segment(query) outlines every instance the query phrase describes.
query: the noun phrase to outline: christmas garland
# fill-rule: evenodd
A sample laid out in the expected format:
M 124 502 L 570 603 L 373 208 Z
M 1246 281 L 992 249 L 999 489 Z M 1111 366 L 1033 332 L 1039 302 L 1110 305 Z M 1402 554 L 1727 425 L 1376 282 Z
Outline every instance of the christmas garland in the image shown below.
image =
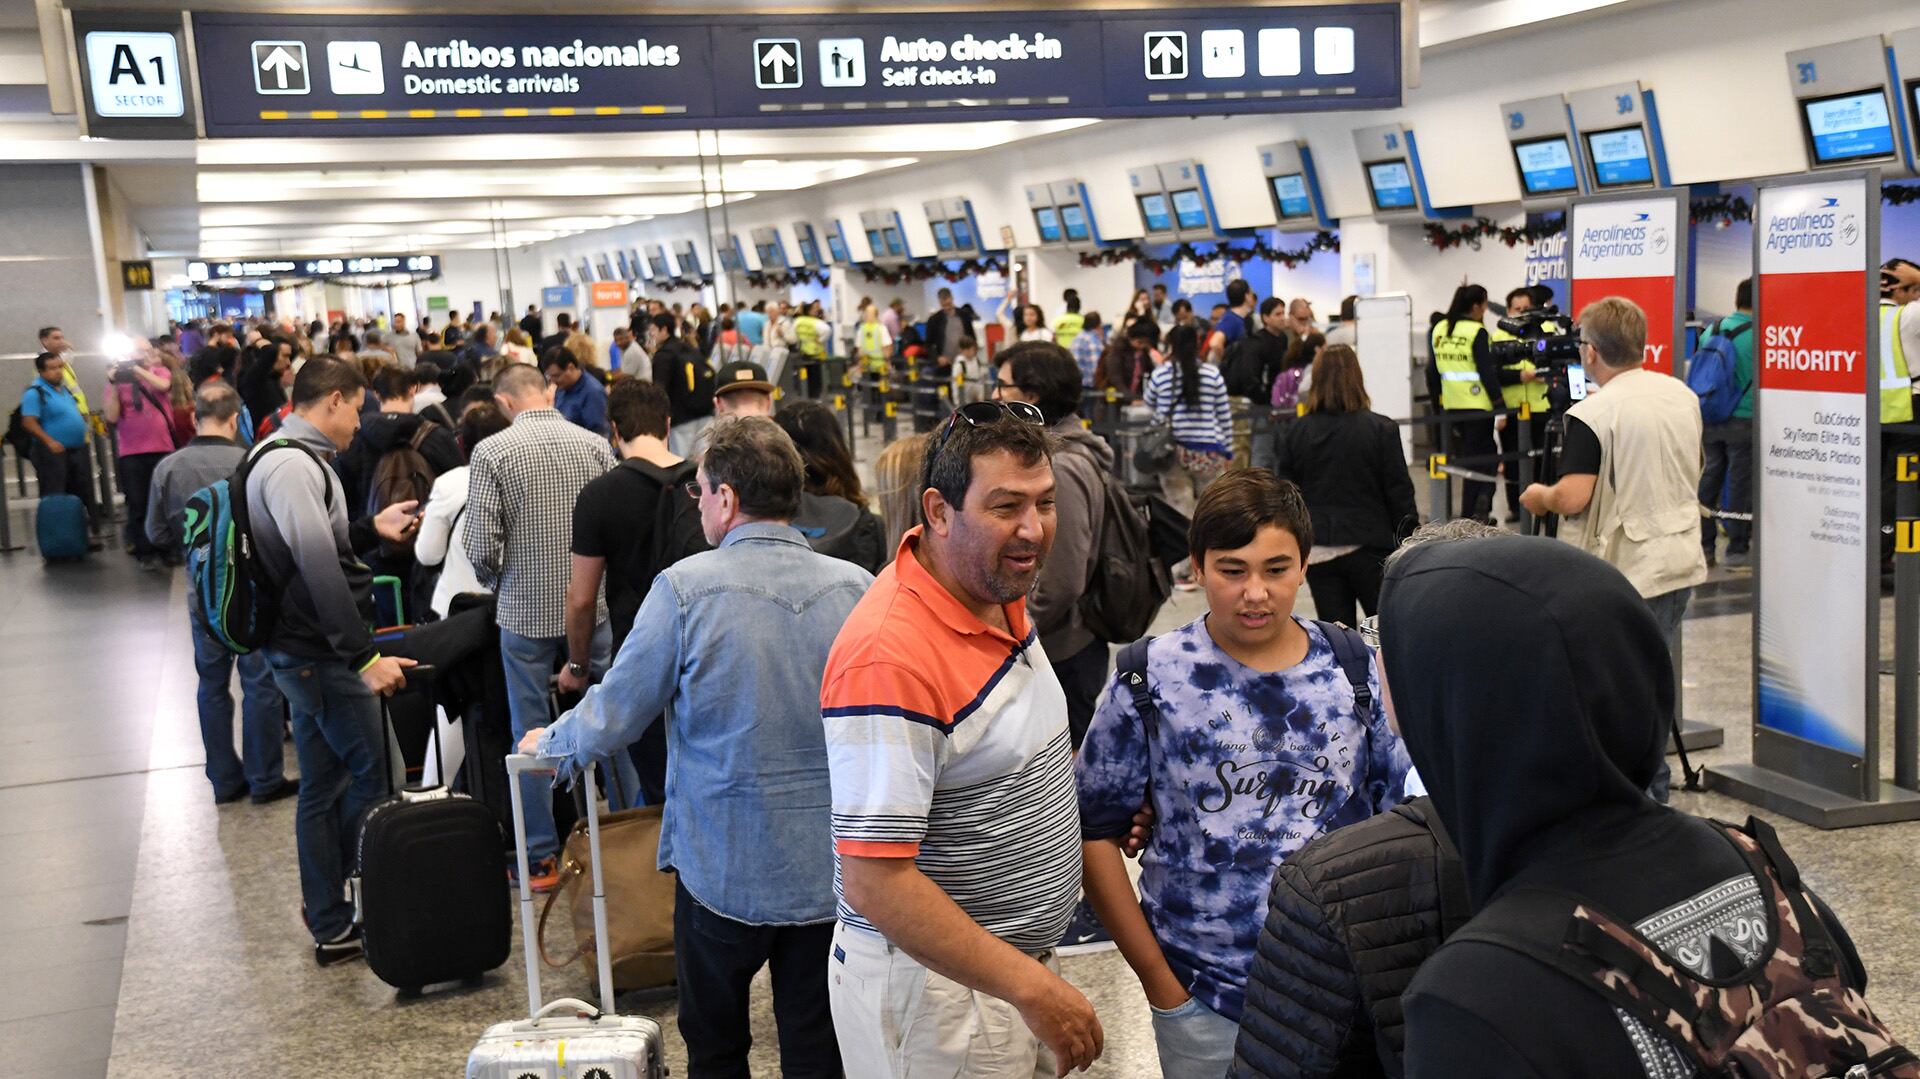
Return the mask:
M 1079 264 L 1086 268 L 1115 265 L 1124 262 L 1138 261 L 1156 275 L 1183 264 L 1206 265 L 1223 260 L 1241 264 L 1256 258 L 1284 265 L 1290 269 L 1309 261 L 1318 253 L 1340 251 L 1340 239 L 1330 231 L 1319 231 L 1304 246 L 1296 249 L 1276 249 L 1259 240 L 1249 247 L 1237 247 L 1226 244 L 1210 245 L 1205 251 L 1189 243 L 1181 244 L 1165 257 L 1150 255 L 1138 245 L 1131 244 L 1081 254 Z
M 896 268 L 862 265 L 857 267 L 867 282 L 879 281 L 891 286 L 906 281 L 925 281 L 937 276 L 949 282 L 956 282 L 965 277 L 988 274 L 1005 274 L 1006 264 L 997 258 L 990 257 L 985 259 L 970 259 L 957 263 L 935 262 L 919 262 Z
M 1547 218 L 1538 224 L 1521 227 L 1499 226 L 1487 218 L 1479 218 L 1471 223 L 1453 229 L 1438 223 L 1424 224 L 1427 242 L 1440 250 L 1462 245 L 1478 250 L 1485 239 L 1497 239 L 1508 248 L 1559 235 L 1565 231 L 1565 214 L 1558 214 Z M 1689 217 L 1692 224 L 1708 224 L 1722 229 L 1735 222 L 1746 222 L 1752 219 L 1753 207 L 1747 198 L 1737 195 L 1721 194 L 1689 199 Z M 1894 207 L 1920 203 L 1920 184 L 1884 183 L 1881 190 L 1882 201 Z
M 795 285 L 816 285 L 824 286 L 828 283 L 830 276 L 829 270 L 823 268 L 818 270 L 798 269 L 772 273 L 764 272 L 749 272 L 746 276 L 747 284 L 754 289 L 782 288 Z

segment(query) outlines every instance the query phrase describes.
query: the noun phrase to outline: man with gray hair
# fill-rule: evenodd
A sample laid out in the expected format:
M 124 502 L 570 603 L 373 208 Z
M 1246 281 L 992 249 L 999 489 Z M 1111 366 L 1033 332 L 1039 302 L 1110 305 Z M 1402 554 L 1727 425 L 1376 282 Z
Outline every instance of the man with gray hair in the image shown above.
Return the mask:
M 234 656 L 213 637 L 193 588 L 187 594 L 196 672 L 198 676 L 197 704 L 206 759 L 205 772 L 213 787 L 216 804 L 230 803 L 250 794 L 253 804 L 265 804 L 298 792 L 298 784 L 284 777 L 282 729 L 286 707 L 262 652 Z M 148 538 L 174 561 L 180 560 L 185 504 L 194 492 L 233 475 L 246 455 L 237 438 L 241 399 L 224 380 L 209 380 L 194 393 L 195 437 L 185 446 L 164 457 L 154 473 L 145 526 Z M 230 690 L 231 675 L 237 663 L 243 687 L 242 755 L 235 754 L 233 735 L 234 708 Z
M 658 866 L 676 872 L 675 953 L 680 1022 L 692 1074 L 745 1075 L 752 1040 L 747 1018 L 750 981 L 770 961 L 783 1074 L 795 1076 L 838 1076 L 842 1064 L 824 986 L 835 911 L 831 826 L 827 748 L 817 702 L 830 646 L 873 579 L 852 563 L 813 552 L 805 536 L 791 525 L 805 484 L 803 460 L 784 430 L 763 416 L 715 422 L 694 485 L 705 537 L 716 549 L 686 557 L 663 570 L 652 585 L 608 676 L 552 727 L 528 730 L 520 751 L 565 760 L 564 770 L 582 769 L 636 741 L 664 712 L 673 771 L 663 815 Z

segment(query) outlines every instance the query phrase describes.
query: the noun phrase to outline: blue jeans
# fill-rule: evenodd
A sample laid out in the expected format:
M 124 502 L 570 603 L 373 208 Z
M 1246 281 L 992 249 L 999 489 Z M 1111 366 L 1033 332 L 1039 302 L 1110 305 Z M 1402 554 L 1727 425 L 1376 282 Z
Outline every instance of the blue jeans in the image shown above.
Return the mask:
M 301 779 L 295 826 L 302 897 L 310 932 L 317 942 L 333 939 L 351 927 L 354 911 L 345 894 L 345 883 L 356 867 L 359 830 L 366 811 L 391 793 L 384 758 L 384 734 L 379 706 L 370 688 L 341 660 L 313 660 L 273 650 L 263 651 L 275 681 L 289 706 Z
M 567 654 L 566 637 L 528 638 L 502 628 L 499 634 L 515 745 L 529 729 L 547 726 L 551 720 L 548 703 L 553 677 Z M 521 777 L 529 862 L 556 855 L 560 841 L 552 815 L 550 781 L 535 775 Z M 609 806 L 615 810 L 640 804 L 640 781 L 629 754 L 619 753 L 609 760 L 617 769 L 618 791 L 608 791 Z M 595 628 L 589 665 L 589 680 L 598 681 L 610 665 L 611 639 L 610 624 L 602 621 Z
M 1187 1002 L 1172 1010 L 1151 1009 L 1151 1020 L 1164 1079 L 1224 1079 L 1232 1063 L 1234 1048 L 1239 1031 L 1239 1024 L 1216 1013 L 1191 996 Z
M 257 795 L 272 792 L 283 780 L 282 726 L 286 703 L 261 652 L 235 656 L 214 639 L 197 602 L 189 599 L 195 667 L 198 674 L 197 700 L 200 728 L 207 759 L 205 771 L 217 797 L 245 788 Z M 234 706 L 230 689 L 232 671 L 237 664 L 241 675 L 243 694 L 242 756 L 235 753 L 233 742 Z

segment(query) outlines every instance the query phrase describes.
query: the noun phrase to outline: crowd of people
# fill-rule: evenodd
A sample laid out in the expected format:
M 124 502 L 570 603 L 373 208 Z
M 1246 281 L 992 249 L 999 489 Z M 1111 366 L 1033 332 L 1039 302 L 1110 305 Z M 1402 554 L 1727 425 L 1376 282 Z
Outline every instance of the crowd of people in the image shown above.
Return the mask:
M 221 478 L 239 487 L 279 613 L 264 648 L 236 657 L 190 603 L 207 774 L 216 802 L 297 797 L 295 844 L 306 928 L 323 967 L 362 954 L 350 893 L 358 822 L 391 784 L 378 698 L 404 689 L 411 666 L 375 627 L 444 617 L 478 597 L 491 607 L 511 742 L 573 774 L 604 769 L 613 805 L 663 805 L 658 862 L 677 877 L 673 927 L 679 1022 L 693 1077 L 747 1075 L 749 983 L 768 964 L 785 1075 L 1062 1075 L 1101 1057 L 1104 1019 L 1057 961 L 1087 947 L 1117 947 L 1143 988 L 1165 1076 L 1670 1076 L 1716 1066 L 1731 1041 L 1672 1020 L 1694 986 L 1743 978 L 1775 947 L 1832 959 L 1805 976 L 1859 994 L 1866 974 L 1840 922 L 1804 885 L 1763 823 L 1729 831 L 1666 806 L 1664 749 L 1676 705 L 1670 647 L 1716 536 L 1699 511 L 1723 496 L 1701 446 L 1740 484 L 1739 432 L 1706 425 L 1686 385 L 1642 370 L 1646 317 L 1627 300 L 1603 299 L 1580 313 L 1583 365 L 1601 389 L 1570 409 L 1559 477 L 1512 493 L 1515 504 L 1562 519 L 1559 540 L 1512 535 L 1487 522 L 1493 490 L 1471 489 L 1463 520 L 1420 523 L 1397 421 L 1374 412 L 1355 348 L 1353 299 L 1325 330 L 1304 300 L 1265 299 L 1237 280 L 1205 320 L 1159 285 L 1133 295 L 1115 333 L 1069 289 L 1057 317 L 1010 303 L 1004 345 L 984 355 L 979 316 L 944 289 L 924 323 L 871 300 L 838 338 L 817 304 L 639 305 L 605 350 L 566 315 L 406 325 L 195 324 L 135 348 L 108 383 L 131 553 L 156 566 L 182 560 L 186 499 Z M 1129 499 L 1113 497 L 1117 452 L 1082 412 L 1109 392 L 1166 430 L 1157 491 L 1182 522 L 1184 562 L 1168 572 L 1205 602 L 1193 620 L 1156 638 L 1109 640 L 1085 614 Z M 863 482 L 835 411 L 780 389 L 779 365 L 827 358 L 945 368 L 953 409 L 936 428 L 886 445 Z M 1486 290 L 1468 285 L 1434 326 L 1431 384 L 1437 410 L 1493 413 L 1534 393 L 1533 369 L 1492 363 Z M 84 489 L 92 419 L 50 330 L 27 398 L 42 491 Z M 561 840 L 544 778 L 523 781 L 530 887 L 556 887 Z M 1584 986 L 1550 956 L 1565 936 L 1602 975 L 1641 961 L 1592 941 L 1621 928 L 1658 955 L 1627 972 L 1639 995 Z M 1281 418 L 1245 459 L 1234 448 L 1232 397 L 1250 398 Z M 1748 931 L 1759 904 L 1787 909 L 1793 938 Z M 1889 305 L 1920 291 L 1920 267 L 1889 269 Z M 398 610 L 376 605 L 375 576 L 401 581 Z M 229 684 L 236 664 L 243 684 L 239 753 Z M 289 723 L 300 777 L 283 775 L 282 726 Z M 1304 585 L 1320 619 L 1293 614 Z

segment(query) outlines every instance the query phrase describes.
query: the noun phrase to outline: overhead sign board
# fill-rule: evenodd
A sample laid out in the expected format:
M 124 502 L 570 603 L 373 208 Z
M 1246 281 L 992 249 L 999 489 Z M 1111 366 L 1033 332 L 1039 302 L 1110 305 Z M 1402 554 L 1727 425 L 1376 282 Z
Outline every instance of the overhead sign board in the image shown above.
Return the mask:
M 124 14 L 75 12 L 72 17 L 88 136 L 98 137 L 153 138 L 194 138 L 196 133 L 187 73 L 184 27 L 179 15 Z
M 810 126 L 855 123 L 869 117 L 963 120 L 1180 115 L 1394 107 L 1402 101 L 1400 3 L 1361 4 L 1204 10 L 1161 15 L 1138 11 L 1005 11 L 872 14 L 853 29 L 839 16 L 681 18 L 668 16 L 335 16 L 217 12 L 192 16 L 209 137 Z
M 628 304 L 628 287 L 626 281 L 597 281 L 590 284 L 590 305 L 597 308 L 625 308 Z
M 193 259 L 187 263 L 187 278 L 196 283 L 214 281 L 283 277 L 318 278 L 376 274 L 389 275 L 437 275 L 440 270 L 439 256 L 429 254 L 397 254 L 393 255 L 355 255 L 276 257 L 231 260 Z

